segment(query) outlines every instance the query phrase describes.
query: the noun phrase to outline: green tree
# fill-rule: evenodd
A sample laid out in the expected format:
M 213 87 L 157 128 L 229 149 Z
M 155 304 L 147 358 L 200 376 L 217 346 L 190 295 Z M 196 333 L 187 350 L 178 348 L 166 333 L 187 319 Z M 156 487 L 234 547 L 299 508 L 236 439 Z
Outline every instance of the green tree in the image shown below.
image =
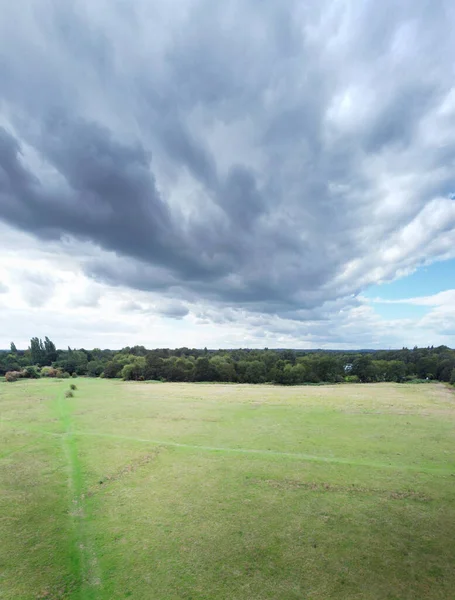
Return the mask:
M 44 349 L 46 364 L 50 365 L 53 362 L 57 360 L 57 352 L 55 344 L 46 336 L 44 340 Z
M 311 371 L 307 365 L 303 362 L 298 361 L 292 368 L 292 376 L 291 378 L 295 384 L 300 384 L 313 381 L 312 380 L 316 377 Z
M 385 380 L 391 382 L 401 382 L 405 379 L 406 375 L 406 366 L 404 362 L 397 360 L 391 361 L 386 361 L 386 369 Z
M 21 366 L 18 359 L 18 356 L 10 353 L 6 354 L 4 353 L 0 358 L 0 373 L 3 374 L 10 371 L 21 371 Z
M 30 341 L 30 345 L 29 350 L 30 350 L 31 360 L 32 364 L 35 364 L 41 366 L 46 366 L 46 355 L 44 347 L 42 340 L 37 337 L 33 337 Z
M 193 379 L 194 365 L 194 361 L 184 357 L 173 356 L 163 360 L 161 367 L 161 376 L 170 381 L 190 381 Z
M 437 379 L 440 381 L 450 382 L 452 372 L 455 367 L 455 358 L 448 357 L 440 361 L 438 365 L 437 372 Z
M 120 377 L 120 374 L 124 365 L 120 364 L 117 360 L 112 360 L 107 362 L 104 368 L 103 374 L 105 378 L 113 378 Z
M 377 377 L 377 372 L 373 363 L 371 356 L 366 354 L 362 354 L 354 360 L 353 365 L 351 372 L 352 375 L 356 375 L 362 383 L 366 383 L 376 381 Z
M 210 361 L 206 354 L 205 356 L 197 358 L 195 365 L 194 377 L 195 381 L 212 381 L 216 380 L 216 372 Z
M 210 363 L 216 373 L 215 378 L 217 381 L 226 382 L 232 382 L 236 380 L 236 373 L 235 368 L 233 363 L 227 355 L 217 355 L 210 358 Z
M 59 368 L 63 371 L 67 372 L 72 375 L 74 372 L 78 375 L 85 375 L 87 372 L 88 357 L 86 352 L 82 350 L 76 350 L 68 349 L 68 351 L 62 355 L 60 355 L 60 359 L 55 362 L 55 366 Z
M 144 375 L 146 364 L 145 357 L 141 356 L 133 356 L 133 360 L 130 362 L 124 365 L 121 371 L 121 375 L 124 380 L 144 380 Z
M 97 360 L 92 360 L 87 363 L 87 375 L 90 377 L 98 377 L 103 373 L 104 367 L 103 363 L 101 361 Z
M 343 377 L 343 367 L 340 360 L 336 357 L 330 354 L 318 354 L 311 356 L 310 360 L 311 370 L 316 376 L 317 380 L 323 382 L 334 382 L 341 381 Z
M 244 376 L 244 381 L 247 383 L 264 383 L 266 380 L 266 374 L 265 365 L 262 361 L 258 360 L 254 360 L 247 363 L 247 367 Z
M 144 376 L 146 380 L 157 380 L 164 376 L 163 371 L 163 360 L 157 351 L 149 352 L 146 357 L 146 366 Z

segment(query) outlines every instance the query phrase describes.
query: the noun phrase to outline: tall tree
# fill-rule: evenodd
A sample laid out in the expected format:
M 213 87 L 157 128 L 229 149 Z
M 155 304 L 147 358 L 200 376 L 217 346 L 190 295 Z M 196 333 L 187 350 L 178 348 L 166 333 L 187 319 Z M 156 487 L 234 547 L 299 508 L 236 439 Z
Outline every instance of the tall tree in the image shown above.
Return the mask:
M 44 342 L 44 346 L 46 362 L 50 365 L 53 362 L 57 360 L 57 352 L 55 344 L 46 336 Z
M 29 347 L 31 358 L 31 362 L 36 365 L 43 366 L 46 364 L 45 356 L 45 352 L 42 340 L 37 337 L 33 337 L 30 341 L 30 347 Z

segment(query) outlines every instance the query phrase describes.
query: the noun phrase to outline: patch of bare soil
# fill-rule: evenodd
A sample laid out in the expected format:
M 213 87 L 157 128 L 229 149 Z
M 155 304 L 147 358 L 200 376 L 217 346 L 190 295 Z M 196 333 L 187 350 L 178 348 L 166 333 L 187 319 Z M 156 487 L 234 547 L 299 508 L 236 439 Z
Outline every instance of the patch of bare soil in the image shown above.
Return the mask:
M 277 489 L 283 489 L 296 490 L 301 489 L 318 492 L 358 494 L 379 495 L 391 500 L 402 500 L 407 499 L 425 502 L 430 502 L 432 498 L 419 492 L 411 490 L 399 491 L 393 491 L 357 486 L 353 484 L 350 486 L 343 486 L 322 482 L 308 482 L 286 479 L 282 480 L 270 479 L 256 479 L 249 482 L 255 484 L 265 484 Z

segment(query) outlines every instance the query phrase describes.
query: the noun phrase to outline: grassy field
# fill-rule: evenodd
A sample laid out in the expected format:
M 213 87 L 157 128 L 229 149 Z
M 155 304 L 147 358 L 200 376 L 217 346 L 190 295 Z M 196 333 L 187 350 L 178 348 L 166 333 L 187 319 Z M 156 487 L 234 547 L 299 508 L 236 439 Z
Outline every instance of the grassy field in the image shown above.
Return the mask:
M 0 384 L 0 599 L 5 600 L 51 599 L 104 600 L 132 598 L 137 600 L 450 599 L 455 598 L 455 393 L 440 384 L 420 385 L 382 384 L 284 388 L 270 386 L 130 383 L 79 378 L 74 398 L 64 398 L 71 381 L 42 380 Z

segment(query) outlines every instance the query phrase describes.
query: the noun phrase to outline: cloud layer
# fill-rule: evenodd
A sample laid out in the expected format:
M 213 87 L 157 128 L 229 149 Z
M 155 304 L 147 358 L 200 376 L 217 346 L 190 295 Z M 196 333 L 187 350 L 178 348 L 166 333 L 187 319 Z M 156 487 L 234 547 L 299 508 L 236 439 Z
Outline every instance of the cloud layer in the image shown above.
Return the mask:
M 184 319 L 191 313 L 200 324 L 227 322 L 234 315 L 261 338 L 277 324 L 289 323 L 295 340 L 311 334 L 311 344 L 368 343 L 368 333 L 350 329 L 346 315 L 365 307 L 357 297 L 367 286 L 389 280 L 435 260 L 455 256 L 455 142 L 454 39 L 455 9 L 450 2 L 409 1 L 389 2 L 335 0 L 315 3 L 265 1 L 259 12 L 253 0 L 184 0 L 176 7 L 165 0 L 124 2 L 76 0 L 71 6 L 50 1 L 15 3 L 3 1 L 0 29 L 0 219 L 13 228 L 34 236 L 38 245 L 73 257 L 72 269 L 97 283 L 84 282 L 82 294 L 73 293 L 71 307 L 98 307 L 102 286 L 135 290 L 153 295 L 148 299 L 123 299 L 165 317 Z M 53 290 L 41 277 L 23 271 L 21 295 L 41 307 Z

